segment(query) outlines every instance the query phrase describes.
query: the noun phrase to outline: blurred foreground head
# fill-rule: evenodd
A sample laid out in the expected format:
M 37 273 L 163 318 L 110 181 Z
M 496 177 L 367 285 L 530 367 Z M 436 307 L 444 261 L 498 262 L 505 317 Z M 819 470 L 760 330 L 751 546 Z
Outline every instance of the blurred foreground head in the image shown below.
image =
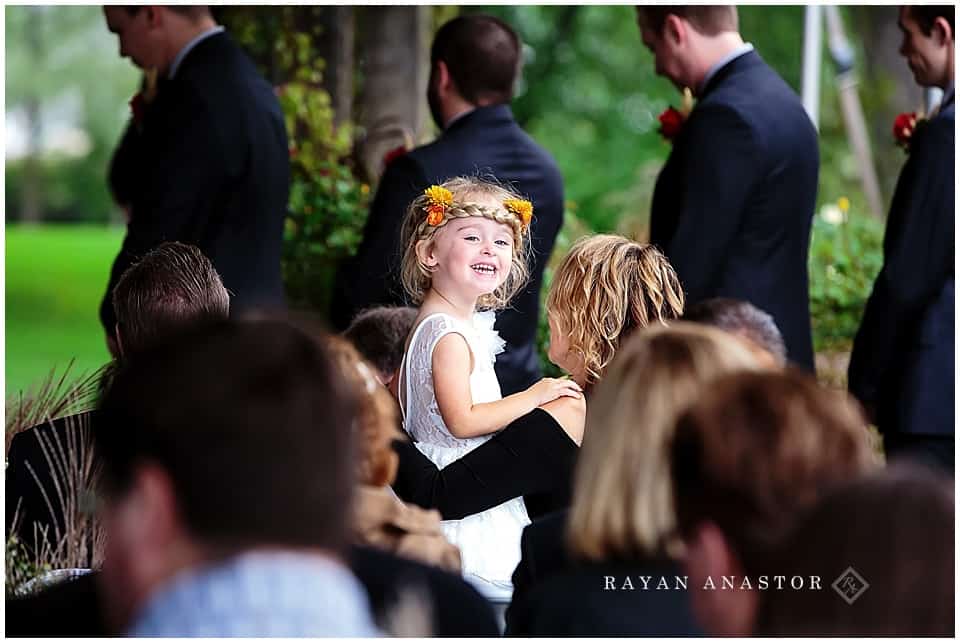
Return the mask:
M 824 498 L 800 523 L 766 566 L 774 573 L 822 577 L 824 591 L 770 592 L 762 596 L 759 621 L 755 633 L 766 636 L 946 636 L 954 635 L 954 548 L 955 544 L 953 480 L 917 466 L 898 465 L 875 475 L 842 486 Z M 830 586 L 837 580 L 837 592 Z
M 344 387 L 335 364 L 314 337 L 284 321 L 223 321 L 197 327 L 148 349 L 119 370 L 100 407 L 102 418 L 94 427 L 95 444 L 104 468 L 108 544 L 104 574 L 109 598 L 123 620 L 154 590 L 178 571 L 253 549 L 287 549 L 336 555 L 345 544 L 355 468 L 350 429 L 356 401 Z
M 671 456 L 679 531 L 684 541 L 694 609 L 704 629 L 711 634 L 747 634 L 752 627 L 756 606 L 756 591 L 725 590 L 701 591 L 708 577 L 720 588 L 722 576 L 736 576 L 739 589 L 742 577 L 757 573 L 757 563 L 765 554 L 778 546 L 785 534 L 805 510 L 809 509 L 829 487 L 873 470 L 878 463 L 861 409 L 846 393 L 821 387 L 813 378 L 796 370 L 779 373 L 744 373 L 724 376 L 707 386 L 695 404 L 679 417 L 671 449 Z

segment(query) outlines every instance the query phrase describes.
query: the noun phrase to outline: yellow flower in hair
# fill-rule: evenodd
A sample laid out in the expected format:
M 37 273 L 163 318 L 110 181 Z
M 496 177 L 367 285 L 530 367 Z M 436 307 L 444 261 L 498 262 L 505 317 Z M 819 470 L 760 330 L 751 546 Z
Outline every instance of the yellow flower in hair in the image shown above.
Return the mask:
M 423 191 L 429 201 L 426 207 L 428 225 L 436 226 L 443 222 L 447 208 L 453 203 L 453 195 L 451 191 L 441 186 L 433 185 Z
M 531 201 L 520 199 L 508 199 L 502 203 L 506 209 L 513 214 L 518 217 L 524 229 L 528 226 L 532 218 L 533 208 Z

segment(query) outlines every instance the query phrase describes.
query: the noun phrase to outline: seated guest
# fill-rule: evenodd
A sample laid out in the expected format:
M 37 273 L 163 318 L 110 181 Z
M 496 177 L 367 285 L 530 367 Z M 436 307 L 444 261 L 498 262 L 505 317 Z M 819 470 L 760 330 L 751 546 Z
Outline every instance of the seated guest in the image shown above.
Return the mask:
M 89 518 L 82 516 L 80 495 L 90 486 L 93 468 L 88 428 L 96 414 L 84 413 L 43 423 L 20 432 L 13 438 L 8 455 L 5 486 L 7 535 L 13 530 L 29 552 L 42 551 L 44 536 L 49 547 L 56 548 L 69 531 L 75 530 Z M 196 247 L 176 242 L 162 244 L 124 272 L 114 290 L 113 305 L 116 314 L 118 344 L 124 357 L 137 352 L 187 325 L 209 320 L 226 319 L 229 313 L 229 296 L 212 264 Z M 73 563 L 85 567 L 93 563 L 93 547 L 91 542 L 88 561 Z M 12 524 L 16 514 L 18 525 Z
M 418 312 L 417 308 L 382 306 L 365 310 L 357 315 L 343 333 L 344 337 L 351 342 L 363 358 L 375 367 L 377 376 L 381 383 L 390 388 L 402 361 L 406 339 L 412 330 Z
M 671 449 L 671 461 L 678 530 L 684 545 L 684 567 L 690 583 L 690 598 L 699 623 L 710 635 L 747 635 L 752 631 L 758 597 L 757 565 L 777 546 L 801 514 L 812 507 L 828 488 L 876 469 L 878 458 L 871 448 L 867 425 L 858 404 L 844 393 L 822 387 L 811 377 L 796 370 L 779 373 L 743 373 L 724 376 L 705 388 L 694 403 L 678 420 Z M 734 589 L 720 590 L 724 575 L 741 579 Z M 746 575 L 755 579 L 749 586 L 741 582 Z
M 954 565 L 955 549 L 953 480 L 914 466 L 895 466 L 881 473 L 848 483 L 826 496 L 801 521 L 765 566 L 771 574 L 820 578 L 823 591 L 764 592 L 761 598 L 758 621 L 753 633 L 765 636 L 954 636 Z M 828 587 L 840 578 L 843 597 Z
M 550 330 L 549 358 L 583 388 L 587 403 L 620 346 L 639 328 L 667 324 L 683 312 L 683 291 L 670 264 L 656 248 L 614 235 L 596 235 L 579 240 L 557 268 L 546 303 Z M 561 398 L 528 413 L 458 460 L 440 470 L 410 443 L 395 442 L 401 462 L 394 488 L 401 498 L 425 507 L 438 508 L 445 519 L 460 519 L 523 494 L 528 515 L 532 518 L 569 506 L 573 466 L 583 434 L 586 403 L 583 399 Z
M 99 408 L 100 416 L 94 427 L 95 446 L 103 464 L 108 549 L 103 571 L 104 604 L 119 630 L 138 636 L 371 636 L 376 634 L 364 589 L 344 563 L 354 479 L 351 463 L 352 434 L 342 428 L 350 425 L 355 402 L 340 381 L 334 364 L 310 337 L 286 324 L 273 322 L 219 322 L 151 346 L 120 369 Z
M 426 510 L 401 502 L 388 486 L 395 478 L 398 457 L 391 447 L 393 440 L 400 437 L 396 406 L 385 387 L 375 380 L 372 370 L 350 343 L 343 339 L 331 336 L 327 338 L 327 347 L 341 373 L 342 379 L 352 387 L 359 402 L 354 427 L 358 444 L 357 478 L 359 482 L 353 516 L 353 539 L 356 543 L 375 547 L 459 573 L 461 567 L 459 550 L 445 539 L 440 529 L 440 514 L 434 510 Z
M 654 327 L 639 332 L 619 352 L 591 403 L 583 450 L 577 466 L 572 508 L 532 523 L 524 532 L 522 546 L 523 557 L 514 574 L 515 595 L 508 614 L 508 633 L 523 635 L 690 635 L 698 633 L 684 591 L 610 591 L 608 578 L 622 579 L 648 576 L 669 578 L 671 587 L 681 568 L 671 558 L 679 551 L 672 537 L 675 526 L 666 448 L 678 413 L 695 399 L 706 382 L 722 373 L 758 368 L 748 349 L 724 332 L 678 321 L 668 328 Z
M 744 341 L 764 368 L 782 368 L 786 363 L 786 348 L 781 334 L 772 316 L 746 301 L 719 297 L 704 300 L 690 307 L 684 312 L 683 320 L 714 326 L 731 333 Z

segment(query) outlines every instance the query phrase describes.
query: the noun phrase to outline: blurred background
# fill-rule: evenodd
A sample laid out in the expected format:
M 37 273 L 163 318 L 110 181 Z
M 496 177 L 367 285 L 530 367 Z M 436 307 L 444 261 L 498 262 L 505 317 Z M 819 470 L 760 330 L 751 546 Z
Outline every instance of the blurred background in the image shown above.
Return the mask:
M 355 249 L 386 153 L 430 140 L 436 135 L 424 100 L 432 35 L 438 26 L 462 11 L 492 13 L 511 23 L 524 42 L 525 66 L 512 109 L 523 127 L 556 157 L 566 182 L 567 217 L 553 260 L 560 259 L 574 240 L 593 231 L 615 231 L 645 241 L 648 209 L 656 175 L 670 148 L 657 132 L 657 117 L 668 105 L 680 106 L 680 96 L 666 80 L 654 76 L 652 56 L 641 44 L 632 6 L 361 7 L 220 7 L 213 11 L 278 89 L 292 142 L 293 180 L 287 225 L 284 271 L 292 304 L 325 313 L 333 265 Z M 122 217 L 105 188 L 106 167 L 129 114 L 128 100 L 138 90 L 139 72 L 118 54 L 116 38 L 107 31 L 99 6 L 6 6 L 5 212 L 6 224 L 6 390 L 8 398 L 72 364 L 68 379 L 109 361 L 96 311 L 123 233 Z M 810 260 L 812 316 L 821 378 L 842 385 L 846 357 L 874 276 L 880 267 L 883 219 L 904 155 L 893 143 L 891 125 L 898 112 L 919 110 L 923 98 L 899 55 L 896 6 L 841 7 L 832 20 L 822 11 L 813 43 L 821 58 L 813 65 L 822 165 Z M 805 6 L 741 6 L 741 33 L 799 94 L 803 85 Z

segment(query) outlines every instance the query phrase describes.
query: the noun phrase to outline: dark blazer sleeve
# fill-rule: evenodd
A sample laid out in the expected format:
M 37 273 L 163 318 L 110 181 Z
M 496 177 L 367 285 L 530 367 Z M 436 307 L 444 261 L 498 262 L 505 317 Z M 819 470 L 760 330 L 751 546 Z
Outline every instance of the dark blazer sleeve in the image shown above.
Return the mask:
M 855 339 L 848 372 L 849 390 L 868 408 L 876 408 L 879 387 L 897 358 L 906 349 L 905 338 L 919 321 L 924 309 L 939 293 L 953 265 L 954 241 L 954 201 L 955 197 L 953 136 L 946 126 L 953 127 L 952 119 L 929 123 L 925 131 L 919 130 L 911 153 L 898 181 L 888 218 L 884 242 L 884 264 L 871 292 L 859 330 Z
M 496 506 L 515 497 L 546 491 L 569 485 L 578 447 L 546 411 L 536 409 L 509 425 L 491 439 L 455 462 L 440 470 L 410 442 L 395 442 L 400 462 L 393 488 L 401 499 L 424 507 L 438 509 L 445 519 L 460 519 Z
M 226 180 L 226 157 L 230 156 L 217 135 L 217 118 L 202 101 L 191 98 L 189 93 L 183 92 L 163 103 L 163 112 L 148 124 L 152 131 L 139 142 L 149 148 L 149 154 L 141 157 L 144 164 L 143 175 L 137 183 L 140 192 L 136 210 L 132 212 L 126 236 L 113 266 L 100 312 L 102 322 L 108 335 L 114 336 L 116 321 L 112 306 L 113 289 L 125 270 L 149 251 L 165 241 L 178 240 L 196 245 L 200 242 L 198 237 Z M 241 159 L 233 159 L 229 162 L 240 163 Z
M 389 163 L 380 181 L 364 227 L 363 238 L 355 256 L 342 264 L 335 279 L 330 319 L 337 330 L 345 329 L 355 315 L 363 309 L 378 305 L 401 304 L 404 298 L 397 277 L 403 250 L 400 246 L 401 227 L 405 212 L 410 204 L 429 184 L 421 166 L 409 155 L 403 155 Z
M 689 299 L 694 302 L 708 297 L 712 291 L 709 280 L 719 273 L 731 243 L 737 233 L 746 204 L 757 178 L 762 175 L 761 156 L 751 128 L 735 110 L 723 105 L 705 105 L 686 124 L 691 130 L 682 134 L 689 138 L 685 143 L 688 148 L 680 174 L 688 178 L 681 187 L 682 211 L 677 216 L 677 228 L 664 249 L 676 271 Z

